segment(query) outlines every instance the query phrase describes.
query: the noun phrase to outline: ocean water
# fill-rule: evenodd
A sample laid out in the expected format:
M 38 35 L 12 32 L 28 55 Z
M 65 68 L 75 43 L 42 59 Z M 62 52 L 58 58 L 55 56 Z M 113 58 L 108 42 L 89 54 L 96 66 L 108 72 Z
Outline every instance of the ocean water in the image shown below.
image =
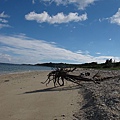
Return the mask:
M 39 71 L 44 70 L 51 70 L 51 68 L 50 67 L 38 66 L 22 65 L 16 64 L 10 64 L 0 63 L 0 76 L 2 74 L 6 74 L 18 72 L 32 71 L 36 71 L 41 70 Z

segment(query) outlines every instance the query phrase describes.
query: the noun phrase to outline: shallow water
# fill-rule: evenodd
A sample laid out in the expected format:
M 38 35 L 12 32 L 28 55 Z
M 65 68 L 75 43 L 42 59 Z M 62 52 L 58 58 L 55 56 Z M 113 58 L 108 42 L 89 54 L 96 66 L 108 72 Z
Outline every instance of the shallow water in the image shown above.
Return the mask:
M 18 72 L 31 71 L 45 70 L 51 70 L 51 68 L 50 67 L 38 66 L 26 65 L 12 64 L 8 64 L 0 63 L 0 74 L 5 74 Z

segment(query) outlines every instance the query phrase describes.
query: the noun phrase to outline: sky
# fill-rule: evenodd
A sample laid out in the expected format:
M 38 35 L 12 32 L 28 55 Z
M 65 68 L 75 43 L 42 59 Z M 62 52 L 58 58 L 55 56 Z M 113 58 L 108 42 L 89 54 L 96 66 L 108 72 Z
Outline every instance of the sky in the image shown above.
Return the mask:
M 22 64 L 23 63 L 30 64 L 51 62 L 74 63 L 79 63 L 77 64 L 94 62 L 101 63 L 105 62 L 108 59 L 112 59 L 119 63 L 120 59 L 120 52 L 119 54 L 120 49 L 119 44 L 120 46 L 120 0 L 0 0 L 0 62 L 9 63 L 18 63 Z

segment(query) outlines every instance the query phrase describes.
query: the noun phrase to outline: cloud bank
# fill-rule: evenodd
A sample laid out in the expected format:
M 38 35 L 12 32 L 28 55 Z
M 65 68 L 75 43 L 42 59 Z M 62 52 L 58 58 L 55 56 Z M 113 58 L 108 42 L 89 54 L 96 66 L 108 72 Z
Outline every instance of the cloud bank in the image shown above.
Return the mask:
M 73 52 L 69 50 L 62 48 L 56 46 L 55 44 L 47 42 L 43 40 L 39 40 L 27 37 L 25 35 L 21 34 L 19 35 L 10 36 L 0 35 L 0 62 L 20 63 L 33 63 L 50 62 L 61 62 L 78 63 L 93 62 L 105 62 L 106 59 L 112 59 L 110 58 L 117 60 L 115 61 L 120 61 L 120 59 L 119 57 L 107 56 L 103 56 L 95 57 L 88 54 L 82 54 L 82 52 L 76 53 L 78 52 Z
M 94 2 L 98 0 L 41 0 L 45 2 L 49 2 L 51 4 L 53 2 L 57 4 L 57 5 L 61 5 L 62 3 L 62 5 L 73 4 L 76 6 L 78 7 L 76 8 L 83 10 L 90 5 L 96 3 Z
M 28 20 L 33 21 L 34 20 L 38 22 L 39 23 L 47 22 L 48 23 L 53 24 L 57 23 L 58 24 L 72 22 L 85 21 L 87 18 L 87 14 L 86 13 L 81 15 L 78 15 L 78 13 L 72 13 L 72 12 L 67 15 L 66 15 L 63 13 L 62 12 L 57 14 L 58 15 L 50 16 L 45 10 L 44 12 L 39 14 L 34 12 L 31 12 L 26 15 L 25 14 L 25 19 Z

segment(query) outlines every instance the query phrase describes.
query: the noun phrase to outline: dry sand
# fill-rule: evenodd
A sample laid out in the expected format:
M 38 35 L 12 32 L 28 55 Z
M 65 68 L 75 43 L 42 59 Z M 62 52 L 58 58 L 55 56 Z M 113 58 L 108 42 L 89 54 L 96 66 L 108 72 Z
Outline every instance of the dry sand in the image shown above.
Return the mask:
M 79 110 L 79 106 L 77 101 L 82 101 L 82 96 L 78 95 L 78 93 L 79 87 L 74 84 L 67 82 L 64 87 L 59 87 L 53 88 L 53 83 L 51 82 L 46 88 L 46 84 L 41 84 L 41 82 L 45 81 L 49 72 L 50 71 L 35 71 L 33 72 L 28 72 L 13 74 L 4 75 L 0 75 L 0 120 L 64 120 L 78 120 L 74 116 L 75 113 Z
M 82 86 L 78 86 L 74 84 L 69 82 L 65 82 L 65 86 L 61 87 L 57 87 L 55 88 L 54 89 L 52 81 L 46 88 L 46 84 L 40 84 L 47 79 L 47 74 L 51 71 L 43 71 L 37 72 L 39 71 L 14 74 L 2 75 L 0 77 L 0 120 L 120 120 L 120 71 L 109 71 L 102 70 L 100 73 L 101 77 L 118 76 L 113 78 L 104 80 L 99 83 L 101 84 L 96 84 L 92 82 L 83 82 L 85 81 L 80 82 Z M 71 74 L 78 75 L 82 72 L 90 72 L 90 76 L 88 77 L 91 77 L 96 74 L 99 70 L 89 69 L 77 69 L 76 71 Z

